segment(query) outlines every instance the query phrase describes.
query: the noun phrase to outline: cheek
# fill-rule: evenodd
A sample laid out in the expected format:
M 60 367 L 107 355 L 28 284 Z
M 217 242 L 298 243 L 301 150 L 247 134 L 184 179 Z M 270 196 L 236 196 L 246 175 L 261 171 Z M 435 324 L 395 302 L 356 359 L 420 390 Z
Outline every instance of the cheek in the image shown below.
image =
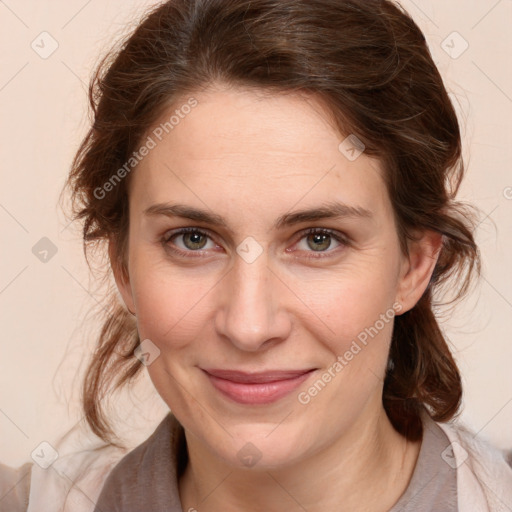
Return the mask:
M 169 265 L 145 265 L 141 263 L 132 280 L 136 307 L 138 328 L 141 339 L 150 338 L 156 345 L 165 345 L 176 349 L 189 344 L 205 324 L 206 318 L 212 307 L 211 300 L 214 295 L 215 284 L 218 280 L 208 278 L 206 274 L 201 275 L 190 271 L 173 271 Z
M 395 298 L 395 283 L 390 279 L 369 271 L 362 273 L 353 272 L 346 275 L 339 275 L 333 280 L 323 286 L 319 283 L 308 292 L 309 299 L 308 303 L 313 311 L 317 312 L 319 317 L 331 331 L 331 337 L 345 340 L 355 337 L 366 328 L 374 325 L 383 314 L 393 315 L 392 308 Z
M 297 325 L 297 333 L 306 331 L 332 353 L 343 354 L 354 339 L 364 339 L 364 333 L 373 328 L 382 314 L 386 314 L 393 304 L 396 284 L 393 280 L 392 261 L 374 247 L 362 255 L 352 258 L 339 268 L 323 269 L 294 268 L 293 273 L 283 269 L 280 276 L 286 287 L 277 279 L 275 293 L 283 295 L 279 305 Z M 161 349 L 174 350 L 193 345 L 200 334 L 213 325 L 215 316 L 221 307 L 218 297 L 228 297 L 234 295 L 221 289 L 228 281 L 222 279 L 223 271 L 216 267 L 208 264 L 185 267 L 180 267 L 146 250 L 132 253 L 131 279 L 137 312 L 138 329 L 141 339 L 150 339 Z M 378 329 L 386 334 L 387 325 Z
M 325 324 L 313 331 L 312 336 L 323 345 L 329 355 L 325 361 L 325 368 L 318 377 L 326 384 L 326 392 L 322 391 L 322 398 L 314 399 L 319 392 L 315 389 L 305 389 L 305 400 L 315 401 L 314 407 L 321 413 L 322 404 L 329 403 L 335 404 L 346 411 L 362 407 L 369 397 L 378 395 L 384 379 L 394 321 L 396 313 L 392 282 L 377 281 L 368 273 L 365 279 L 358 277 L 337 282 L 337 286 L 328 291 L 317 290 L 318 304 L 325 292 L 329 298 L 323 302 Z M 323 389 L 323 384 L 319 382 L 316 388 Z
M 395 314 L 393 307 L 395 302 L 393 274 L 375 266 L 373 271 L 369 266 L 365 272 L 357 272 L 355 268 L 345 275 L 339 275 L 335 282 L 316 288 L 312 300 L 316 303 L 311 307 L 324 314 L 319 315 L 324 322 L 311 335 L 323 345 L 329 355 L 326 362 L 326 371 L 331 373 L 324 374 L 325 379 L 330 381 L 329 390 L 319 402 L 332 400 L 337 403 L 344 402 L 343 407 L 356 407 L 357 403 L 361 404 L 370 396 L 377 392 L 384 379 Z

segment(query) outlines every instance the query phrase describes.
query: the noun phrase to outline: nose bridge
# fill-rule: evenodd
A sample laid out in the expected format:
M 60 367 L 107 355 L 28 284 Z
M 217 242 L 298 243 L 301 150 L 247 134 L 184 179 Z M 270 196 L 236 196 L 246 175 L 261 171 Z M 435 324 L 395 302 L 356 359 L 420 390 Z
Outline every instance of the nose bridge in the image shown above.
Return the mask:
M 257 350 L 269 340 L 284 337 L 286 333 L 286 323 L 283 317 L 283 311 L 279 310 L 278 294 L 276 290 L 276 279 L 268 266 L 268 251 L 264 250 L 254 261 L 237 254 L 233 266 L 225 284 L 227 288 L 225 296 L 225 303 L 221 306 L 217 323 L 218 330 L 240 349 L 253 351 Z

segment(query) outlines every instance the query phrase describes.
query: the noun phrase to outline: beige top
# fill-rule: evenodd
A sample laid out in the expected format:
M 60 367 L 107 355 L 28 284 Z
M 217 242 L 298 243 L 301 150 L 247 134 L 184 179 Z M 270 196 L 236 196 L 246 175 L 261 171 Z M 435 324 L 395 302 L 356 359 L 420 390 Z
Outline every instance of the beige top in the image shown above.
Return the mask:
M 170 412 L 146 441 L 124 456 L 112 470 L 105 482 L 94 512 L 163 512 L 183 512 L 179 496 L 178 479 L 185 467 L 187 460 L 186 441 L 183 428 L 175 417 Z M 446 449 L 450 445 L 450 441 L 442 429 L 425 414 L 423 423 L 424 429 L 422 443 L 415 469 L 407 489 L 398 501 L 389 512 L 457 512 L 457 473 L 455 468 L 450 465 L 450 458 L 446 456 Z

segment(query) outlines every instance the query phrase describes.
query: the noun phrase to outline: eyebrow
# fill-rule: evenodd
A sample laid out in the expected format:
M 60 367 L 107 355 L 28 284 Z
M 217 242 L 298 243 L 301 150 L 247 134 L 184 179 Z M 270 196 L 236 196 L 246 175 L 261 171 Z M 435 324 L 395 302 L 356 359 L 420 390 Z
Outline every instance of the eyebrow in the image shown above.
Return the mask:
M 329 202 L 315 208 L 301 210 L 285 214 L 279 217 L 274 224 L 273 229 L 280 229 L 301 223 L 326 219 L 354 218 L 369 219 L 373 218 L 373 212 L 360 206 L 352 206 L 337 202 Z M 202 209 L 181 204 L 158 203 L 151 206 L 144 210 L 145 215 L 150 216 L 163 215 L 169 217 L 178 217 L 185 218 L 199 222 L 222 227 L 230 231 L 227 221 L 220 215 Z

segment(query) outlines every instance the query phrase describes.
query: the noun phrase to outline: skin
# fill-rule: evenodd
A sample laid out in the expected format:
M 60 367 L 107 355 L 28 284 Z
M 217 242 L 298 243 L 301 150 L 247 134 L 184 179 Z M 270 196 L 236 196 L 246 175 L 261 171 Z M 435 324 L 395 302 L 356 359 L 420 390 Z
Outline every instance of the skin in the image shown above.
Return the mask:
M 143 159 L 129 179 L 130 221 L 126 279 L 122 275 L 111 244 L 111 258 L 117 284 L 126 306 L 135 313 L 141 340 L 150 339 L 161 353 L 147 369 L 156 389 L 185 428 L 190 463 L 178 484 L 184 510 L 207 511 L 339 511 L 387 511 L 398 500 L 410 481 L 421 443 L 410 443 L 393 429 L 382 406 L 382 391 L 393 322 L 388 322 L 308 404 L 298 402 L 298 393 L 306 390 L 346 352 L 358 335 L 398 303 L 399 315 L 412 308 L 426 289 L 440 250 L 441 235 L 430 231 L 419 233 L 419 241 L 409 242 L 409 256 L 400 251 L 392 206 L 386 191 L 379 161 L 363 153 L 352 162 L 337 148 L 346 135 L 336 132 L 318 101 L 293 94 L 268 96 L 249 89 L 228 88 L 217 84 L 194 95 L 199 104 Z M 199 366 L 247 370 L 318 368 L 296 391 L 270 405 L 240 405 L 220 395 L 201 371 Z M 274 220 L 285 213 L 318 206 L 334 200 L 371 210 L 372 218 L 322 219 L 274 230 Z M 177 202 L 207 210 L 225 217 L 228 228 L 178 217 L 144 214 L 148 206 Z M 235 251 L 247 237 L 253 237 L 263 252 L 250 264 Z M 308 228 L 328 228 L 348 238 L 347 246 L 328 236 L 326 242 L 301 233 Z M 178 235 L 166 244 L 161 239 L 181 227 L 196 227 L 208 232 L 206 237 Z M 249 468 L 237 454 L 250 441 L 261 458 Z M 161 117 L 165 121 L 188 96 Z M 169 247 L 180 249 L 186 254 L 178 257 Z

